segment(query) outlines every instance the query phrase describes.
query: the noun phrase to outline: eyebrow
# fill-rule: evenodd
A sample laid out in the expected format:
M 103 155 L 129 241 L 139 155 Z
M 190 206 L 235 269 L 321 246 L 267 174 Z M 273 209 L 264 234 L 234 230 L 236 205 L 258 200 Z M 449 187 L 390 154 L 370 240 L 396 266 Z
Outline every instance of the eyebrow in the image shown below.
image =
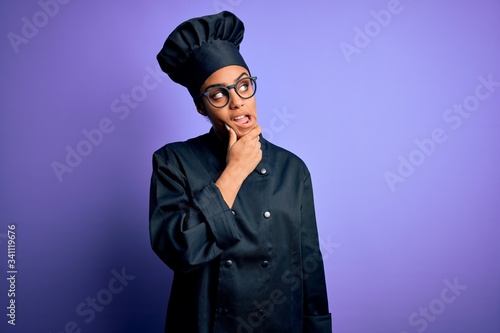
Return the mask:
M 218 87 L 226 87 L 226 85 L 220 83 L 218 84 L 214 84 L 209 86 L 205 88 L 205 92 L 206 91 L 211 88 Z M 246 76 L 250 76 L 249 75 L 247 72 L 243 72 L 234 80 L 234 84 L 235 83 L 239 80 L 246 75 Z

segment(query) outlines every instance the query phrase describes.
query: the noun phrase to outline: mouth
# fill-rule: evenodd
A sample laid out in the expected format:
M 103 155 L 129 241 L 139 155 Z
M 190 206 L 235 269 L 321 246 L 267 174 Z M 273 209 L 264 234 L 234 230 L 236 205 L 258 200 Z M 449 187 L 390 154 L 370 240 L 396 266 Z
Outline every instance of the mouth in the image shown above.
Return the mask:
M 249 115 L 240 115 L 233 118 L 232 119 L 232 120 L 237 126 L 244 127 L 251 125 L 252 120 L 251 119 Z

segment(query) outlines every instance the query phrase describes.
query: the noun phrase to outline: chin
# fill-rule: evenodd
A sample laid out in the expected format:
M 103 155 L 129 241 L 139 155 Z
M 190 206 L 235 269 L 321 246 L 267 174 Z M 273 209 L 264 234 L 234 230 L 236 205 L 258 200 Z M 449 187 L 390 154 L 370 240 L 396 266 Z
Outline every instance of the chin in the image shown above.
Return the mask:
M 238 129 L 238 131 L 236 131 L 237 138 L 239 139 L 243 136 L 247 134 L 255 128 L 254 126 L 253 128 L 243 129 Z

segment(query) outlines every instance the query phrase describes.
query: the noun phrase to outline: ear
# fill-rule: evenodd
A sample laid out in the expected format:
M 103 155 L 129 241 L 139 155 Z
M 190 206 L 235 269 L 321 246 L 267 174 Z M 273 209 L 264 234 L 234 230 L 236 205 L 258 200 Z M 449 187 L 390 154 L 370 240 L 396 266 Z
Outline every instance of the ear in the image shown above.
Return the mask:
M 204 105 L 203 102 L 195 102 L 195 105 L 198 113 L 204 116 L 205 116 L 209 115 L 207 113 Z

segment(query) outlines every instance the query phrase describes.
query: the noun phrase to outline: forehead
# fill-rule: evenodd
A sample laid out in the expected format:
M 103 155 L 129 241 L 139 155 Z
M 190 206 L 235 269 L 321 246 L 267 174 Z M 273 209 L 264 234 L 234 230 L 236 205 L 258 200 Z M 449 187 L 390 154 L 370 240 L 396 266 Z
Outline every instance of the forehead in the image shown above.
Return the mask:
M 243 74 L 248 74 L 248 70 L 242 66 L 230 65 L 232 66 L 227 66 L 220 69 L 215 72 L 206 80 L 202 86 L 202 90 L 203 89 L 212 85 L 226 85 L 224 86 L 230 85 L 237 81 Z

